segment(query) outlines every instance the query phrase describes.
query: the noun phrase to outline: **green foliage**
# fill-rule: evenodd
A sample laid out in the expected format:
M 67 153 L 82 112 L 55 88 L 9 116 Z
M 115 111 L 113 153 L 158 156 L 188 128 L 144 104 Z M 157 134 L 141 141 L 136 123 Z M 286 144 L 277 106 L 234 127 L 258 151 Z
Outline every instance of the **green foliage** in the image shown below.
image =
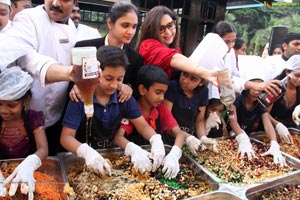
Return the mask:
M 273 26 L 286 26 L 289 28 L 289 32 L 300 32 L 300 25 L 299 27 L 300 16 L 299 11 L 300 7 L 300 3 L 275 3 L 270 9 L 266 7 L 249 8 L 230 10 L 227 11 L 225 15 L 225 20 L 233 23 L 236 27 L 238 32 L 238 36 L 244 39 L 248 43 L 247 54 L 251 51 L 256 55 L 261 55 L 261 54 L 266 43 L 268 43 L 271 31 Z

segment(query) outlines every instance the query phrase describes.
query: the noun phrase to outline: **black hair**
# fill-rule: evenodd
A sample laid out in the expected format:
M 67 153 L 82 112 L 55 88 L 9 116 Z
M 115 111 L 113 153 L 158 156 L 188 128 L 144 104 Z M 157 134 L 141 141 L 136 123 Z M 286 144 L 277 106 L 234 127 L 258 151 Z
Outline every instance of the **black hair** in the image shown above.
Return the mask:
M 287 44 L 290 44 L 288 43 L 294 40 L 300 40 L 300 33 L 296 32 L 292 32 L 288 33 L 285 37 L 283 42 Z
M 247 44 L 246 43 L 243 39 L 239 38 L 236 38 L 235 43 L 233 47 L 236 51 L 237 50 L 241 48 L 243 44 Z
M 226 21 L 219 21 L 213 28 L 212 32 L 217 34 L 221 37 L 225 36 L 226 34 L 234 32 L 235 33 L 237 33 L 237 31 L 234 25 Z
M 168 85 L 169 83 L 169 79 L 167 75 L 164 70 L 159 67 L 155 65 L 143 65 L 139 70 L 137 74 L 137 86 L 142 85 L 147 89 L 149 89 L 149 87 L 155 83 L 165 84 Z
M 113 24 L 121 17 L 125 15 L 129 12 L 135 12 L 137 16 L 139 16 L 138 11 L 138 10 L 134 4 L 128 2 L 124 2 L 120 1 L 122 2 L 116 2 L 111 8 L 109 12 L 108 16 Z
M 126 52 L 123 50 L 117 47 L 113 46 L 102 46 L 98 48 L 97 53 L 97 59 L 100 63 L 100 66 L 101 70 L 105 70 L 103 69 L 108 65 L 113 67 L 117 67 L 122 66 L 126 69 L 129 64 L 128 58 Z
M 280 48 L 282 51 L 283 52 L 284 52 L 283 45 L 282 44 L 278 44 L 274 46 L 272 52 L 271 50 L 272 55 L 273 53 L 276 48 Z

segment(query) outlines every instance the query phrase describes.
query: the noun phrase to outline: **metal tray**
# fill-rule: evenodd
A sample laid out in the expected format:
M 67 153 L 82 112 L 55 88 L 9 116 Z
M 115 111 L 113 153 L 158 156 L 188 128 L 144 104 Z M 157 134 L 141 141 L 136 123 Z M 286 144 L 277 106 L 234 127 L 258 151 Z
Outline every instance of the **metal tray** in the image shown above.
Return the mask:
M 292 175 L 277 179 L 266 184 L 265 184 L 250 188 L 245 192 L 245 196 L 250 200 L 257 200 L 263 193 L 264 192 L 269 189 L 273 189 L 273 190 L 284 186 L 287 185 L 289 185 L 300 184 L 300 172 Z
M 225 191 L 214 191 L 216 192 L 212 192 L 207 194 L 202 195 L 198 197 L 189 198 L 188 200 L 241 200 L 243 199 L 237 196 L 233 193 Z
M 220 189 L 220 184 L 207 174 L 200 168 L 199 168 L 197 163 L 189 157 L 185 156 L 185 154 L 183 154 L 179 162 L 181 163 L 188 164 L 190 165 L 192 169 L 194 169 L 195 174 L 199 174 L 203 179 L 204 180 L 202 181 L 210 186 L 212 191 L 215 191 Z M 67 180 L 67 173 L 66 175 L 67 170 L 74 166 L 79 165 L 84 165 L 84 159 L 80 158 L 73 154 L 69 152 L 67 153 L 59 153 L 58 156 L 60 159 L 63 171 L 63 175 L 65 180 Z M 113 148 L 111 149 L 103 149 L 97 150 L 102 156 L 107 157 L 105 156 L 112 154 L 121 155 L 125 154 L 123 150 L 119 148 Z M 171 146 L 165 144 L 165 148 L 166 154 L 171 150 Z M 141 147 L 149 151 L 150 149 L 150 145 L 144 145 Z M 72 199 L 71 196 L 70 199 Z M 201 196 L 204 194 L 200 195 Z
M 63 190 L 65 182 L 64 176 L 61 168 L 60 161 L 57 157 L 47 157 L 43 162 L 42 160 L 42 165 L 36 170 L 38 171 L 45 174 L 52 176 L 54 178 L 53 182 L 43 182 L 41 183 L 40 184 L 47 184 L 52 185 L 54 184 L 58 186 L 58 188 L 57 192 L 62 194 L 61 195 L 60 200 L 68 199 L 67 195 L 63 193 Z M 23 161 L 25 159 L 6 159 L 4 160 L 0 160 L 0 164 L 8 164 L 17 165 Z M 36 181 L 35 185 L 39 184 L 39 183 L 38 181 Z M 27 199 L 27 196 L 25 196 L 26 198 L 24 199 Z

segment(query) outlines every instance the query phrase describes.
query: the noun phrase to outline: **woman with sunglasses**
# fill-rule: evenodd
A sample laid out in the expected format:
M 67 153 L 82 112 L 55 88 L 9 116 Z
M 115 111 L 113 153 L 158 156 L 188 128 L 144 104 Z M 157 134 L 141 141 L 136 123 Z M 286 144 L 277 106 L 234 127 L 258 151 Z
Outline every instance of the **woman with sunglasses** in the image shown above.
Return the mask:
M 144 58 L 144 64 L 154 64 L 162 68 L 167 74 L 169 78 L 172 78 L 172 74 L 174 70 L 178 70 L 190 73 L 203 78 L 217 85 L 216 72 L 209 71 L 200 66 L 195 63 L 182 54 L 179 45 L 179 34 L 177 21 L 177 16 L 168 8 L 164 6 L 156 6 L 151 9 L 147 14 L 141 28 L 140 38 L 137 44 L 137 49 Z

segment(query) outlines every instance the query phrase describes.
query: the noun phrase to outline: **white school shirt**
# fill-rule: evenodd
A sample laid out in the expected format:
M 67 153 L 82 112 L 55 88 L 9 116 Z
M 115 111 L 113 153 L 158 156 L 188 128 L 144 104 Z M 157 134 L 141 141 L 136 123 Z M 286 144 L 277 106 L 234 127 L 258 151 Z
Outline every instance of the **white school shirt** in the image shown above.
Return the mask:
M 23 49 L 29 48 L 25 56 L 21 57 L 17 60 L 17 65 L 30 72 L 34 79 L 32 87 L 32 98 L 30 104 L 30 108 L 39 111 L 43 111 L 45 115 L 45 127 L 51 126 L 58 121 L 62 113 L 67 94 L 68 82 L 58 82 L 45 85 L 45 77 L 48 67 L 53 63 L 57 62 L 63 65 L 71 66 L 71 48 L 74 47 L 76 40 L 76 27 L 71 19 L 68 20 L 68 24 L 63 24 L 52 21 L 46 12 L 43 8 L 43 4 L 34 8 L 26 9 L 15 16 L 11 27 L 5 34 L 15 38 Z

